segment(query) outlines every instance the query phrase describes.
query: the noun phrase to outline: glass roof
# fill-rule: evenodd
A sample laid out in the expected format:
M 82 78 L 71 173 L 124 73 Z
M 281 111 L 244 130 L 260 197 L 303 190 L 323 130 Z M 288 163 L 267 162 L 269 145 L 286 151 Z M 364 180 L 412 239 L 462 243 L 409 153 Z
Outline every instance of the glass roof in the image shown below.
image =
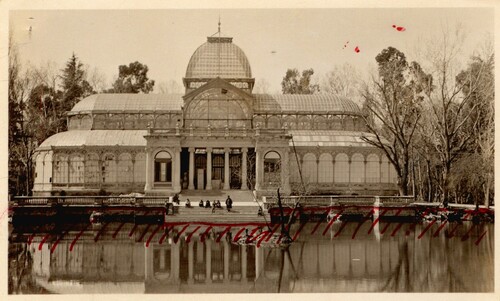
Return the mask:
M 239 47 L 232 43 L 232 38 L 224 37 L 208 37 L 207 42 L 201 45 L 193 54 L 189 62 L 186 73 L 186 78 L 213 78 L 217 77 L 224 78 L 252 78 L 250 65 L 246 56 L 242 50 Z
M 363 113 L 358 106 L 352 101 L 346 98 L 332 94 L 314 94 L 310 95 L 298 94 L 287 94 L 283 95 L 279 94 L 275 95 L 263 94 L 254 94 L 255 99 L 254 108 L 254 112 L 274 112 L 287 111 L 324 112 L 359 115 Z
M 39 147 L 40 148 L 55 146 L 55 147 L 70 146 L 78 147 L 79 146 L 113 146 L 117 145 L 126 146 L 146 146 L 146 141 L 144 137 L 147 133 L 147 130 L 70 130 L 72 131 L 61 132 L 54 135 L 45 140 Z
M 85 98 L 76 104 L 70 112 L 91 111 L 180 111 L 183 103 L 182 94 L 95 94 Z

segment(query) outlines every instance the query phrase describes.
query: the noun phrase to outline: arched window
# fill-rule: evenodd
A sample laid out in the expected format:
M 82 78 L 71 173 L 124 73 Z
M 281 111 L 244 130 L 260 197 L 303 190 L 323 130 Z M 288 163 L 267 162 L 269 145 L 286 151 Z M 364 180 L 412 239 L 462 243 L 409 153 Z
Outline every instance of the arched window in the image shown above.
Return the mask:
M 390 165 L 388 158 L 385 156 L 383 156 L 381 162 L 381 167 L 380 165 L 381 171 L 381 183 L 389 183 L 389 163 Z
M 92 119 L 89 115 L 85 115 L 81 120 L 80 127 L 80 129 L 91 129 L 92 127 Z
M 281 167 L 280 157 L 279 153 L 274 151 L 270 151 L 265 154 L 264 159 L 264 184 L 274 186 L 279 185 L 281 177 L 280 171 Z
M 265 122 L 263 117 L 261 116 L 255 116 L 253 119 L 253 126 L 256 128 L 264 128 L 265 126 Z
M 327 130 L 328 128 L 328 119 L 323 116 L 316 116 L 314 119 L 314 128 L 318 130 Z
M 118 173 L 120 178 L 120 182 L 129 183 L 133 182 L 133 169 L 132 156 L 127 153 L 123 153 L 119 155 L 118 160 Z
M 155 158 L 154 179 L 155 182 L 171 182 L 172 180 L 172 159 L 171 155 L 167 152 L 165 151 L 161 151 L 156 154 Z
M 270 116 L 267 121 L 267 128 L 274 129 L 279 129 L 280 127 L 280 121 L 279 117 L 275 116 Z
M 139 153 L 135 156 L 134 169 L 134 178 L 133 182 L 136 183 L 141 183 L 145 182 L 146 159 L 144 153 Z
M 337 183 L 348 183 L 349 181 L 349 163 L 347 154 L 343 153 L 341 153 L 336 155 L 335 159 L 335 163 L 334 180 Z
M 290 182 L 295 183 L 300 183 L 300 177 L 299 168 L 297 164 L 297 158 L 296 158 L 294 153 L 292 153 L 290 157 L 290 168 L 289 166 L 290 174 Z
M 169 127 L 170 119 L 168 115 L 160 115 L 156 118 L 155 123 L 155 128 L 167 128 Z
M 333 165 L 332 160 L 333 160 L 332 156 L 328 153 L 324 153 L 319 156 L 318 176 L 318 182 L 321 183 L 333 183 Z
M 317 166 L 316 157 L 313 153 L 308 153 L 304 155 L 303 160 L 303 170 L 304 180 L 308 183 L 317 183 Z
M 72 183 L 84 183 L 84 176 L 85 174 L 84 169 L 84 165 L 83 156 L 79 154 L 75 154 L 70 157 L 69 168 L 69 182 Z
M 99 183 L 100 181 L 101 173 L 99 167 L 99 157 L 96 153 L 91 153 L 87 155 L 87 158 L 85 162 L 85 182 L 90 183 Z
M 350 182 L 353 183 L 363 183 L 365 178 L 364 173 L 365 170 L 364 165 L 364 159 L 362 154 L 356 153 L 351 158 L 351 175 Z
M 310 130 L 311 128 L 311 121 L 309 117 L 307 116 L 300 116 L 299 118 L 298 116 L 297 129 L 306 130 Z
M 68 183 L 68 156 L 64 154 L 59 154 L 55 156 L 54 165 L 54 183 Z
M 285 128 L 292 130 L 296 129 L 296 120 L 294 116 L 288 116 L 283 119 L 283 127 L 287 127 Z
M 397 183 L 398 177 L 398 176 L 393 164 L 391 163 L 389 163 L 389 182 L 392 183 Z
M 103 183 L 115 183 L 116 181 L 116 175 L 117 169 L 115 155 L 113 154 L 108 153 L 103 156 L 102 165 L 102 175 Z
M 380 162 L 379 157 L 375 154 L 371 154 L 367 156 L 366 175 L 366 182 L 369 183 L 379 183 L 380 181 Z

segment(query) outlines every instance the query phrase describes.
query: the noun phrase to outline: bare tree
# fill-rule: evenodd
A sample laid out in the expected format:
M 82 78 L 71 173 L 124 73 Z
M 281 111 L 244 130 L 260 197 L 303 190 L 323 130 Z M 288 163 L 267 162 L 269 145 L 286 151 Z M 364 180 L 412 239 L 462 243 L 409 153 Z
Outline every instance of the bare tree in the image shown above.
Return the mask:
M 167 80 L 169 81 L 164 81 L 159 83 L 157 87 L 157 93 L 164 94 L 172 94 L 181 93 L 182 91 L 182 87 L 177 81 L 173 80 Z
M 470 68 L 461 72 L 460 64 L 461 58 L 461 49 L 465 36 L 461 27 L 457 26 L 452 32 L 448 27 L 443 27 L 441 33 L 430 42 L 426 55 L 429 65 L 428 69 L 431 73 L 435 88 L 426 90 L 426 102 L 430 109 L 429 120 L 432 131 L 423 133 L 428 138 L 439 157 L 442 170 L 442 202 L 449 202 L 449 182 L 453 164 L 458 160 L 460 155 L 465 152 L 477 133 L 463 130 L 468 126 L 473 125 L 478 121 L 476 112 L 479 104 L 473 101 L 476 94 L 481 86 L 481 80 L 487 70 L 487 64 L 481 64 L 474 71 Z
M 361 77 L 359 71 L 352 65 L 348 63 L 344 63 L 343 65 L 335 65 L 331 71 L 326 74 L 321 83 L 320 87 L 322 92 L 334 94 L 348 98 L 355 101 L 359 103 L 360 94 L 359 92 L 361 85 Z

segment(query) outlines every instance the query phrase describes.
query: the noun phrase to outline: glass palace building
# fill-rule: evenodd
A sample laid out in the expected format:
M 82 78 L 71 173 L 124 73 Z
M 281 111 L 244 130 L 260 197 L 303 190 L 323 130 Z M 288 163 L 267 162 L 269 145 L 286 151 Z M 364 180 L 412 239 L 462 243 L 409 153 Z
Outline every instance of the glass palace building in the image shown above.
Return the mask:
M 48 195 L 63 191 L 67 194 L 87 194 L 105 191 L 109 193 L 144 193 L 148 195 L 169 195 L 186 190 L 256 190 L 260 195 L 275 193 L 277 186 L 286 194 L 302 191 L 302 181 L 310 194 L 391 194 L 397 191 L 395 170 L 384 154 L 361 139 L 368 136 L 360 108 L 352 100 L 331 94 L 297 95 L 252 94 L 255 80 L 252 76 L 250 64 L 244 52 L 232 42 L 232 38 L 212 36 L 194 52 L 188 64 L 183 83 L 185 87 L 185 94 L 98 94 L 82 99 L 67 113 L 68 131 L 52 135 L 37 148 L 34 195 Z

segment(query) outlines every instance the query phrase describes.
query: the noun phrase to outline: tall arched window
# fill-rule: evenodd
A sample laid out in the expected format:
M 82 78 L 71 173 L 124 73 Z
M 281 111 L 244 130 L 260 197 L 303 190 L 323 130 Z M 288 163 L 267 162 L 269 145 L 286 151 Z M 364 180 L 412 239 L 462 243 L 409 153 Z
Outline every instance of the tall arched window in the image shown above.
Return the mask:
M 75 154 L 70 157 L 69 168 L 69 182 L 72 183 L 84 183 L 84 167 L 83 156 L 79 154 Z
M 378 156 L 374 154 L 371 154 L 367 156 L 366 175 L 366 182 L 369 183 L 379 183 L 380 181 L 380 161 Z
M 99 167 L 99 157 L 97 154 L 93 153 L 89 153 L 85 162 L 85 182 L 88 183 L 99 183 L 100 181 L 101 173 Z
M 103 183 L 115 183 L 116 181 L 116 171 L 117 173 L 116 158 L 114 154 L 112 154 L 108 153 L 103 156 L 102 165 L 102 175 Z
M 55 156 L 54 165 L 54 183 L 68 183 L 68 156 L 64 154 L 59 154 Z
M 132 156 L 127 153 L 123 153 L 119 155 L 118 160 L 118 173 L 120 177 L 120 182 L 129 183 L 133 182 L 133 171 Z
M 267 121 L 267 128 L 273 129 L 277 129 L 280 128 L 280 120 L 278 116 L 270 116 Z
M 343 153 L 341 153 L 336 155 L 335 159 L 335 163 L 334 180 L 337 183 L 348 183 L 349 181 L 349 161 L 347 154 Z
M 364 162 L 364 158 L 362 154 L 356 153 L 351 158 L 351 175 L 350 182 L 353 183 L 363 183 L 365 179 L 364 173 L 365 169 Z
M 144 153 L 139 153 L 135 155 L 134 170 L 134 183 L 141 183 L 145 182 L 146 159 Z
M 319 158 L 318 175 L 318 182 L 321 183 L 332 183 L 333 181 L 333 167 L 332 158 L 331 154 L 327 153 L 322 153 Z
M 290 182 L 295 183 L 300 183 L 300 178 L 299 167 L 298 167 L 296 155 L 293 152 L 290 156 L 290 163 L 289 161 L 290 167 L 289 166 L 290 174 Z
M 398 179 L 397 173 L 395 169 L 393 164 L 391 163 L 389 163 L 389 182 L 392 183 L 397 183 L 397 177 Z
M 165 151 L 161 151 L 156 154 L 155 158 L 154 177 L 155 182 L 171 182 L 172 180 L 172 158 L 170 154 Z
M 308 183 L 317 183 L 317 166 L 316 157 L 313 153 L 308 153 L 304 155 L 303 160 L 303 170 L 304 180 Z
M 380 165 L 381 171 L 381 176 L 380 174 L 381 179 L 381 183 L 389 183 L 389 163 L 390 165 L 388 158 L 385 156 L 383 156 L 381 162 L 381 167 Z
M 274 186 L 279 185 L 280 181 L 280 171 L 281 167 L 280 156 L 277 152 L 273 151 L 269 151 L 271 152 L 266 153 L 264 157 L 264 184 Z

